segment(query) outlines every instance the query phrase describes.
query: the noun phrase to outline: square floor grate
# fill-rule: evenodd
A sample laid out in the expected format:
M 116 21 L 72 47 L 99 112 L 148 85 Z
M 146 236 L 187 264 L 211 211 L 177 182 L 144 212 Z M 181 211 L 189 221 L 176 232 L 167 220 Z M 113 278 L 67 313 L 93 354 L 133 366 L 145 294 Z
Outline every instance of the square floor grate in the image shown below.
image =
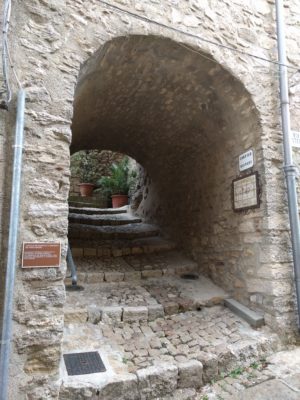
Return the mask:
M 68 375 L 81 375 L 103 372 L 107 371 L 100 356 L 98 352 L 83 352 L 81 353 L 77 353 L 65 354 L 63 355 Z

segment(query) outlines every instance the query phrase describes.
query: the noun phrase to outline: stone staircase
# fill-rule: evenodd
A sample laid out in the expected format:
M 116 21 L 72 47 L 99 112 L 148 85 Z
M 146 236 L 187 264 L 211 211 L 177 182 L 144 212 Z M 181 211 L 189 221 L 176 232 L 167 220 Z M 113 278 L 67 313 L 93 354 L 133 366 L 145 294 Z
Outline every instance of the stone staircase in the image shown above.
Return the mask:
M 154 225 L 142 223 L 140 219 L 129 215 L 126 207 L 119 209 L 103 209 L 70 207 L 70 211 L 69 218 L 70 222 L 69 229 L 69 239 L 71 244 L 73 256 L 88 257 L 92 256 L 99 257 L 111 256 L 114 257 L 120 257 L 128 255 L 145 254 L 174 249 L 175 245 L 169 240 L 159 236 L 159 229 Z
M 223 302 L 228 296 L 223 290 L 215 285 L 207 278 L 199 275 L 196 263 L 175 249 L 175 244 L 162 236 L 156 226 L 144 223 L 138 218 L 129 215 L 126 209 L 103 209 L 70 207 L 70 217 L 69 237 L 74 258 L 78 271 L 78 282 L 85 290 L 68 292 L 65 308 L 65 326 L 63 346 L 63 354 L 91 351 L 99 351 L 107 372 L 69 376 L 63 360 L 61 364 L 61 380 L 60 399 L 142 400 L 163 399 L 201 399 L 198 392 L 202 385 L 226 375 L 239 366 L 246 366 L 280 348 L 278 337 L 265 327 L 255 331 L 244 321 L 223 306 Z

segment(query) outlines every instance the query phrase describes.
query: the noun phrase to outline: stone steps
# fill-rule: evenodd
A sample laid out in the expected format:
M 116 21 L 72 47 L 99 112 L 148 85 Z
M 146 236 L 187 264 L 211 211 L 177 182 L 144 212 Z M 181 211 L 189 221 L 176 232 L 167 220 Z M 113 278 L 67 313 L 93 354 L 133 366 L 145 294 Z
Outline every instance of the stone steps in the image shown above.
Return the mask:
M 134 217 L 127 214 L 105 214 L 99 215 L 95 214 L 69 213 L 69 223 L 92 225 L 101 226 L 113 226 L 133 224 L 141 223 L 142 222 L 140 218 Z
M 128 275 L 131 279 L 127 281 L 113 282 L 100 282 L 105 278 L 110 280 L 112 272 L 86 274 L 90 283 L 85 283 L 80 280 L 81 276 L 79 274 L 79 284 L 85 288 L 82 292 L 69 292 L 65 308 L 65 323 L 86 322 L 98 323 L 102 321 L 109 323 L 123 322 L 151 321 L 166 315 L 171 315 L 194 310 L 200 310 L 204 307 L 210 307 L 223 303 L 228 296 L 226 292 L 215 285 L 207 278 L 200 276 L 195 280 L 186 280 L 177 275 L 162 275 L 158 278 L 146 278 L 142 280 L 132 280 L 132 276 Z M 114 272 L 119 275 L 120 280 L 124 279 L 126 273 Z
M 61 361 L 62 383 L 59 400 L 76 399 L 135 400 L 173 399 L 175 392 L 178 399 L 183 400 L 189 392 L 193 396 L 204 384 L 228 375 L 238 367 L 242 368 L 281 349 L 279 339 L 266 328 L 256 331 L 229 310 L 221 306 L 216 306 L 197 312 L 187 312 L 158 318 L 154 321 L 116 322 L 114 324 L 101 322 L 97 325 L 89 323 L 77 323 L 66 325 L 64 335 L 63 354 L 81 351 L 98 351 L 103 359 L 107 371 L 103 373 L 75 376 L 67 376 L 63 360 Z
M 105 214 L 106 215 L 125 214 L 127 213 L 127 206 L 119 208 L 106 208 L 104 209 L 92 207 L 81 207 L 69 206 L 69 211 L 70 213 L 81 214 L 92 214 L 101 215 Z
M 115 240 L 120 239 L 135 239 L 156 236 L 159 234 L 159 230 L 157 226 L 149 224 L 143 223 L 136 224 L 132 223 L 126 225 L 108 226 L 98 226 L 73 223 L 69 223 L 69 239 L 82 239 L 90 241 L 90 240 L 103 239 Z
M 80 283 L 115 282 L 137 280 L 148 278 L 159 278 L 163 276 L 181 275 L 187 273 L 197 273 L 198 269 L 197 263 L 177 251 L 172 250 L 159 253 L 145 254 L 139 254 L 120 257 L 74 257 Z
M 149 254 L 171 250 L 175 248 L 174 242 L 159 236 L 148 237 L 136 239 L 100 240 L 94 240 L 89 238 L 75 239 L 69 237 L 73 256 L 94 257 L 119 257 L 128 255 Z
M 63 346 L 63 354 L 84 351 L 99 351 L 106 368 L 106 372 L 85 375 L 69 376 L 62 358 L 60 400 L 79 399 L 86 400 L 196 400 L 197 394 L 203 384 L 219 378 L 240 366 L 249 365 L 279 348 L 279 338 L 264 327 L 256 331 L 228 309 L 222 306 L 227 294 L 202 275 L 192 280 L 198 272 L 198 264 L 174 249 L 174 243 L 161 237 L 156 226 L 139 222 L 122 225 L 110 225 L 98 226 L 72 222 L 75 213 L 80 223 L 93 219 L 99 221 L 128 220 L 128 214 L 117 214 L 85 212 L 71 209 L 69 233 L 71 248 L 78 271 L 78 284 L 84 287 L 82 291 L 68 291 L 65 307 L 65 327 Z
M 98 201 L 94 199 L 93 201 L 89 200 L 85 199 L 87 200 L 82 199 L 84 200 L 73 200 L 69 201 L 69 207 L 84 208 L 99 208 L 100 206 Z

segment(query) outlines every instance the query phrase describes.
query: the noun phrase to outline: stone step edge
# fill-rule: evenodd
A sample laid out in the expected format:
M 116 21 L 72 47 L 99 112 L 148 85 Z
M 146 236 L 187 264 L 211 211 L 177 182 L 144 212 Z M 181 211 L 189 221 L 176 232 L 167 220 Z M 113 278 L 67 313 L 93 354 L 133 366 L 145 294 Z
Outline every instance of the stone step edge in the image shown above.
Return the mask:
M 77 272 L 78 280 L 78 284 L 90 283 L 115 282 L 131 281 L 144 279 L 151 278 L 159 278 L 163 276 L 180 276 L 181 274 L 192 273 L 198 273 L 198 267 L 196 263 L 191 262 L 191 264 L 177 267 L 171 267 L 171 266 L 161 269 L 149 269 L 138 271 L 133 270 L 124 272 L 118 271 L 105 271 L 107 272 L 98 271 L 88 272 L 90 271 L 83 272 L 79 270 Z M 71 282 L 70 278 L 66 278 L 65 283 L 69 284 Z
M 79 240 L 88 242 L 92 240 L 99 241 L 108 241 L 135 240 L 144 239 L 152 237 L 156 237 L 160 234 L 159 230 L 143 231 L 132 232 L 118 231 L 94 231 L 89 228 L 97 228 L 97 229 L 110 227 L 111 228 L 120 228 L 135 224 L 121 225 L 100 225 L 78 224 L 74 224 L 78 227 L 79 226 L 82 228 L 87 227 L 87 230 L 80 230 L 75 231 L 73 225 L 69 231 L 69 240 Z
M 231 298 L 229 299 L 225 299 L 224 304 L 229 309 L 238 316 L 243 319 L 247 322 L 254 328 L 258 328 L 264 325 L 265 325 L 264 317 L 263 315 L 252 310 L 235 300 Z
M 122 322 L 153 321 L 159 318 L 164 318 L 165 316 L 178 314 L 193 311 L 200 311 L 204 307 L 211 307 L 223 304 L 224 298 L 218 298 L 212 301 L 208 300 L 207 302 L 199 303 L 186 298 L 180 302 L 176 301 L 172 301 L 162 304 L 158 303 L 141 306 L 113 305 L 115 306 L 96 306 L 92 305 L 79 308 L 65 308 L 64 312 L 65 320 L 65 324 L 80 323 L 87 323 L 97 324 L 101 322 L 111 324 Z
M 69 213 L 81 214 L 94 215 L 121 215 L 128 214 L 128 213 L 127 209 L 106 209 L 94 207 L 71 207 L 73 206 L 69 207 Z
M 110 400 L 118 400 L 123 396 L 134 399 L 142 400 L 152 400 L 173 394 L 178 389 L 187 389 L 192 388 L 198 390 L 204 385 L 223 378 L 239 366 L 245 368 L 280 349 L 278 338 L 272 337 L 267 344 L 263 341 L 252 343 L 245 343 L 236 350 L 233 348 L 228 347 L 223 350 L 218 357 L 214 353 L 204 352 L 200 358 L 191 359 L 184 362 L 168 363 L 163 362 L 159 365 L 145 368 L 139 370 L 134 373 L 122 374 L 118 380 L 114 380 L 101 387 L 82 385 L 83 392 L 88 388 L 98 399 L 105 398 L 107 387 L 113 385 L 116 396 L 109 396 Z M 73 388 L 70 384 L 65 386 L 63 381 L 60 392 L 60 394 L 69 396 L 73 394 L 78 396 L 80 392 L 80 387 L 77 383 Z M 65 400 L 72 397 L 59 397 L 58 399 Z M 112 394 L 111 388 L 107 391 Z M 244 358 L 247 353 L 248 357 Z
M 90 247 L 76 247 L 71 244 L 72 254 L 73 256 L 86 257 L 101 257 L 105 256 L 110 257 L 120 257 L 128 255 L 149 254 L 162 251 L 166 251 L 170 250 L 175 249 L 176 245 L 170 242 L 166 242 L 162 244 L 156 244 L 142 245 L 140 246 L 136 245 L 125 247 L 107 247 L 107 245 L 100 246 L 96 248 Z
M 81 217 L 75 217 L 72 215 L 70 213 L 68 219 L 70 224 L 74 224 L 73 223 L 77 224 L 93 226 L 122 226 L 130 224 L 137 224 L 142 223 L 142 220 L 139 218 L 114 219 L 104 218 L 95 218 L 91 215 L 85 218 L 80 216 Z
M 197 360 L 190 360 L 185 362 L 177 362 L 176 364 L 166 363 L 141 369 L 134 373 L 122 374 L 118 380 L 116 380 L 117 376 L 100 387 L 94 385 L 90 387 L 83 384 L 82 389 L 83 391 L 88 388 L 91 393 L 101 399 L 105 399 L 108 392 L 110 400 L 118 400 L 122 398 L 139 399 L 143 399 L 148 400 L 160 398 L 162 396 L 174 394 L 174 390 L 192 388 L 198 390 L 203 384 L 203 366 L 201 362 Z M 66 396 L 78 395 L 80 389 L 77 384 L 73 387 L 64 381 L 61 386 L 59 399 L 66 399 L 72 397 L 61 397 Z M 112 384 L 115 387 L 111 389 Z

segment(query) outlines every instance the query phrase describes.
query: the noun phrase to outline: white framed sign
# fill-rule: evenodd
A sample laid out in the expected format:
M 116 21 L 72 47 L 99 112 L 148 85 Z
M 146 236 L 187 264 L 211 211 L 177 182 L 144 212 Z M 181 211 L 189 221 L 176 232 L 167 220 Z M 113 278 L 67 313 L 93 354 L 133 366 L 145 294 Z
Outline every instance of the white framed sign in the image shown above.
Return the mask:
M 298 131 L 290 131 L 291 144 L 293 147 L 300 148 L 300 132 Z
M 246 152 L 240 155 L 239 158 L 239 171 L 244 171 L 254 166 L 254 153 L 252 149 L 251 149 Z

